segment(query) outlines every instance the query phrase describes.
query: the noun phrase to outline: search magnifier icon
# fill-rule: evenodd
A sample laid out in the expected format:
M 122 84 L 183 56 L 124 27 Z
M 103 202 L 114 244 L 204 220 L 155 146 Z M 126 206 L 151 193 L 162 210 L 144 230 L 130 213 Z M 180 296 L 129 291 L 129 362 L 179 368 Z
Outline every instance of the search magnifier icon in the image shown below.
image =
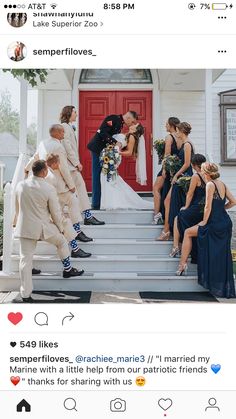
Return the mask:
M 65 409 L 70 411 L 74 410 L 77 411 L 76 406 L 76 400 L 73 398 L 66 398 L 64 401 L 64 407 Z

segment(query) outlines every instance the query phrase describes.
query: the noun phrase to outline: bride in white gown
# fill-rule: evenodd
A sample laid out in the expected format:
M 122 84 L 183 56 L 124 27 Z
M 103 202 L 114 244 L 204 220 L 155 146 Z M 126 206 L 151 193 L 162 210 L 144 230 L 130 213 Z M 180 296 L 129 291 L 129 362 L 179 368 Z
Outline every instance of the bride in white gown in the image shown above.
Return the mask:
M 153 202 L 148 201 L 141 198 L 123 179 L 118 173 L 114 180 L 107 181 L 106 175 L 101 171 L 101 209 L 153 209 Z M 143 135 L 144 130 L 141 124 L 137 124 L 130 127 L 127 135 L 119 134 L 113 136 L 121 150 L 120 152 L 121 156 L 126 157 L 134 156 L 136 162 L 136 180 L 140 185 L 145 185 L 147 180 L 146 171 L 146 162 L 145 141 Z

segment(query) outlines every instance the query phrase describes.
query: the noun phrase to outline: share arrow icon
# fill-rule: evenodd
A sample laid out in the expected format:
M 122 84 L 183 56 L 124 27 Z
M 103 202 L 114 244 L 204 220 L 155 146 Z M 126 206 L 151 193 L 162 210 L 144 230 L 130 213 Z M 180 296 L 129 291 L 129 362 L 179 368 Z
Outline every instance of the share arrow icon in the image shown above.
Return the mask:
M 69 315 L 65 316 L 62 320 L 62 326 L 63 326 L 66 319 L 68 319 L 70 322 L 75 316 L 74 317 L 73 313 L 69 312 Z

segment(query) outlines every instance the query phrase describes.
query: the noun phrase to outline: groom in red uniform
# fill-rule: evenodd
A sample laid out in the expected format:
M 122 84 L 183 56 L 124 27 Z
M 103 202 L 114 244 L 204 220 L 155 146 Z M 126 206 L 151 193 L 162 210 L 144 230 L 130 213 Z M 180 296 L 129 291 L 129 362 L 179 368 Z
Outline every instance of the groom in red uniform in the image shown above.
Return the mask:
M 123 115 L 110 115 L 105 118 L 102 123 L 100 127 L 97 131 L 95 135 L 88 144 L 87 147 L 91 152 L 92 156 L 92 205 L 93 209 L 100 209 L 101 191 L 100 177 L 101 169 L 99 158 L 101 151 L 105 148 L 107 144 L 112 144 L 117 141 L 112 136 L 120 133 L 122 129 L 124 124 L 129 127 L 137 123 L 138 117 L 137 113 L 133 111 L 129 111 Z

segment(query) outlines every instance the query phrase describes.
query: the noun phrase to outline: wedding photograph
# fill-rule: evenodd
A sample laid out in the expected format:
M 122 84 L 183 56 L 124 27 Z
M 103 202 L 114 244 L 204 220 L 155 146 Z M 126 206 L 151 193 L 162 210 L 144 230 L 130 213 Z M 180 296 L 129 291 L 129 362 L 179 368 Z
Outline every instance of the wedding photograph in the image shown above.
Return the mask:
M 236 69 L 0 69 L 0 304 L 25 303 L 155 304 L 162 303 L 236 303 Z M 17 47 L 24 54 L 21 43 L 12 43 L 9 58 L 19 61 Z

